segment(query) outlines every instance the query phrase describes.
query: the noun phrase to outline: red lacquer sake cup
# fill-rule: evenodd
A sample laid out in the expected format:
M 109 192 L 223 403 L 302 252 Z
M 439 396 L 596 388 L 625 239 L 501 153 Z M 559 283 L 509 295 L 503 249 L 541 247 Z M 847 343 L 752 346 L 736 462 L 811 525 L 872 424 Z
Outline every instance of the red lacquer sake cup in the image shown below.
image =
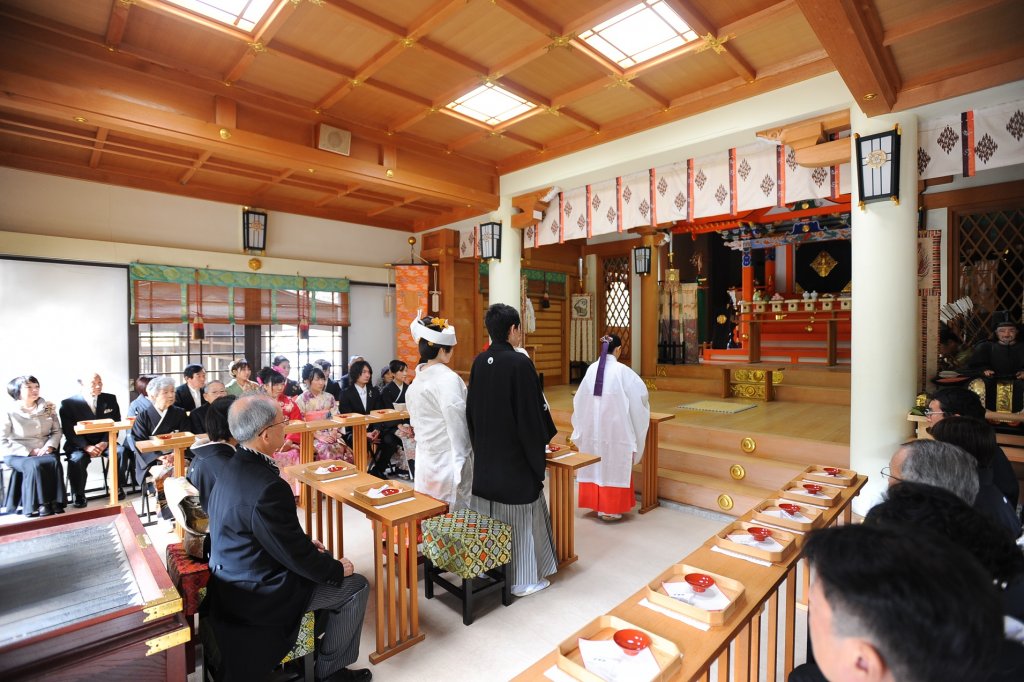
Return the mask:
M 706 574 L 694 573 L 684 575 L 684 579 L 690 586 L 695 593 L 702 593 L 709 588 L 715 585 L 715 580 Z
M 809 483 L 801 485 L 809 494 L 814 495 L 820 493 L 823 489 L 821 485 L 813 483 Z
M 823 471 L 830 476 L 837 477 L 841 474 L 842 470 L 836 467 L 823 467 Z
M 787 503 L 780 503 L 778 506 L 782 511 L 791 516 L 795 515 L 801 511 L 801 507 L 795 504 Z
M 643 632 L 635 629 L 623 629 L 615 632 L 613 636 L 613 641 L 623 650 L 626 655 L 634 656 L 643 650 L 649 647 L 651 643 L 650 637 Z
M 747 531 L 753 538 L 759 542 L 763 542 L 772 536 L 772 531 L 768 528 L 753 526 L 747 529 Z

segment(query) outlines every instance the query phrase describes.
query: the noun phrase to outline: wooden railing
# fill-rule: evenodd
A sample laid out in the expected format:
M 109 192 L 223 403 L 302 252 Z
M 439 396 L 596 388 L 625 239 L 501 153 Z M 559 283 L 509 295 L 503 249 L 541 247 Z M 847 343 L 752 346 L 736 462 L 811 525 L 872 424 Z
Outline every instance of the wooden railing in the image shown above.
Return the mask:
M 652 609 L 641 603 L 647 595 L 647 586 L 625 600 L 608 614 L 672 641 L 683 654 L 681 669 L 670 678 L 676 680 L 761 681 L 785 680 L 794 667 L 797 647 L 796 628 L 796 611 L 798 604 L 805 606 L 810 576 L 798 552 L 778 564 L 760 565 L 713 550 L 717 542 L 714 536 L 680 562 L 740 581 L 745 589 L 723 624 L 703 631 Z M 853 501 L 867 481 L 867 476 L 857 475 L 852 484 L 841 490 L 837 504 L 821 511 L 822 521 L 819 528 L 851 522 Z M 543 680 L 548 669 L 558 665 L 559 653 L 556 649 L 519 675 L 515 680 Z M 798 531 L 784 529 L 797 536 L 798 546 L 802 545 L 805 535 Z M 755 513 L 751 510 L 739 520 L 750 521 Z M 802 475 L 792 481 L 802 481 Z

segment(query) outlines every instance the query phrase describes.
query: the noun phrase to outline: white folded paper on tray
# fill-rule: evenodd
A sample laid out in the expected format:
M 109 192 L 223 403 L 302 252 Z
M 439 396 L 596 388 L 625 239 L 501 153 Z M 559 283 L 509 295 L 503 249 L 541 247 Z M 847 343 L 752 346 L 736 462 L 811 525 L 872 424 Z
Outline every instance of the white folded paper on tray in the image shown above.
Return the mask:
M 377 488 L 371 488 L 365 492 L 366 495 L 371 498 L 379 499 L 387 496 L 382 492 L 385 490 L 392 487 L 392 486 L 388 484 L 384 484 Z
M 717 585 L 713 585 L 700 593 L 696 593 L 687 582 L 663 582 L 662 584 L 667 594 L 671 597 L 706 611 L 721 611 L 729 605 L 729 598 L 721 592 Z
M 726 549 L 717 545 L 711 546 L 711 551 L 742 560 L 762 566 L 769 567 L 773 565 L 771 561 L 764 560 L 748 555 Z
M 343 473 L 349 470 L 346 468 L 342 468 L 332 472 L 329 466 L 319 466 L 313 473 L 317 475 L 322 475 L 330 473 Z
M 806 496 L 820 499 L 829 500 L 830 498 L 822 493 L 811 493 L 807 490 L 803 488 L 794 488 L 789 491 L 791 492 Z
M 706 632 L 711 628 L 710 624 L 702 622 L 673 610 L 652 603 L 647 598 L 643 598 L 637 603 L 641 606 L 650 609 L 668 617 L 679 621 Z M 717 549 L 717 547 L 713 547 L 712 550 Z
M 660 669 L 654 655 L 649 647 L 640 651 L 635 655 L 629 655 L 612 640 L 589 640 L 581 638 L 577 641 L 585 669 L 609 682 L 646 682 L 653 679 L 659 675 Z
M 553 665 L 544 672 L 544 676 L 554 682 L 577 682 L 575 678 L 562 670 L 555 665 Z
M 761 513 L 768 517 L 793 520 L 794 521 L 805 523 L 810 523 L 811 519 L 805 516 L 800 511 L 794 514 L 790 514 L 782 510 L 767 510 Z
M 779 551 L 783 549 L 782 545 L 773 538 L 769 537 L 761 543 L 749 534 L 745 533 L 741 534 L 737 533 L 728 535 L 728 539 L 738 544 L 757 548 L 772 552 Z

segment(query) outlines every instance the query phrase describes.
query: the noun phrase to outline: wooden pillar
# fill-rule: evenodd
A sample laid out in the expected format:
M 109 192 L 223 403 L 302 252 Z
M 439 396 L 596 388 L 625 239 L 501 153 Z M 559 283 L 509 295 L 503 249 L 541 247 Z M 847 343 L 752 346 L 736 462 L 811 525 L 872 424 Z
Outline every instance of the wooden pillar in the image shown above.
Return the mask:
M 423 258 L 432 264 L 437 263 L 438 289 L 441 293 L 439 311 L 429 311 L 440 317 L 452 320 L 456 317 L 454 297 L 455 285 L 455 261 L 458 256 L 458 244 L 459 234 L 456 230 L 448 229 L 443 229 L 424 235 L 421 252 Z M 433 290 L 434 282 L 434 275 L 433 270 L 430 274 L 430 289 Z
M 741 301 L 752 302 L 754 293 L 753 274 L 752 253 L 750 249 L 744 249 L 742 253 L 742 258 Z M 750 320 L 752 314 L 748 313 L 740 315 L 740 325 L 739 329 L 740 337 L 740 341 L 744 349 L 748 348 L 749 344 Z
M 641 376 L 655 377 L 658 353 L 658 330 L 659 322 L 658 317 L 659 297 L 658 280 L 656 272 L 657 265 L 660 261 L 659 247 L 656 243 L 655 237 L 657 233 L 654 228 L 646 228 L 640 231 L 642 238 L 642 245 L 651 247 L 651 273 L 641 277 Z

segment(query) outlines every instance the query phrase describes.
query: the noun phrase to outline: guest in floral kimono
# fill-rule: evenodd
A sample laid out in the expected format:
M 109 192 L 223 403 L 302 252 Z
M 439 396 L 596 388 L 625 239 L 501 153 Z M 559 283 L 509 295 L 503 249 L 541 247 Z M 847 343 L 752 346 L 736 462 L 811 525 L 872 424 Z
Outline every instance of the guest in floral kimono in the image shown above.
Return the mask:
M 302 414 L 292 397 L 286 395 L 287 379 L 281 374 L 270 368 L 265 368 L 260 372 L 260 377 L 267 395 L 275 399 L 281 406 L 283 415 L 290 420 L 302 420 Z M 282 477 L 292 488 L 293 494 L 298 495 L 299 491 L 299 482 L 284 472 L 284 468 L 299 462 L 301 434 L 295 433 L 286 435 L 281 448 L 274 453 L 273 458 L 278 465 Z
M 331 394 L 326 392 L 327 378 L 319 367 L 313 366 L 308 368 L 308 389 L 295 399 L 297 405 L 305 422 L 329 419 L 338 413 L 337 401 Z M 353 454 L 344 441 L 339 429 L 332 428 L 315 431 L 314 439 L 315 460 L 334 460 L 341 459 L 348 462 L 353 462 Z

